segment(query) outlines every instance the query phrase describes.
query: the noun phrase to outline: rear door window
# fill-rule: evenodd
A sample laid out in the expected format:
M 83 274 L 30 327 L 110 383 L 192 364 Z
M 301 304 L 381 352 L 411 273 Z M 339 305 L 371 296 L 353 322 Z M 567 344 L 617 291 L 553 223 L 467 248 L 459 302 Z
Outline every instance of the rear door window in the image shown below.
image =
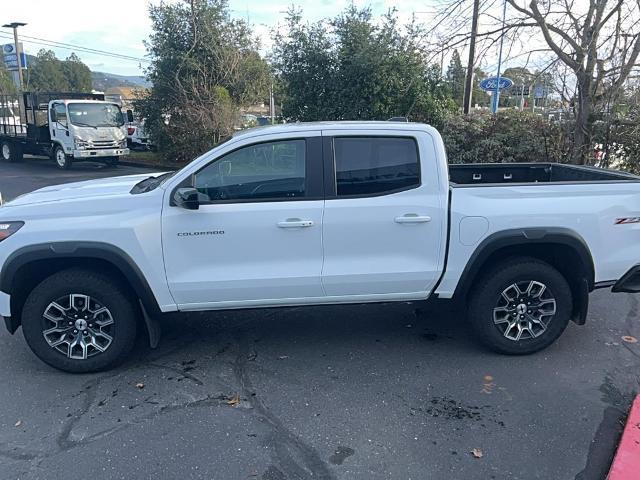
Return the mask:
M 418 187 L 420 183 L 420 174 L 419 159 L 416 141 L 412 138 L 400 137 L 335 137 L 334 145 L 337 197 L 382 195 Z

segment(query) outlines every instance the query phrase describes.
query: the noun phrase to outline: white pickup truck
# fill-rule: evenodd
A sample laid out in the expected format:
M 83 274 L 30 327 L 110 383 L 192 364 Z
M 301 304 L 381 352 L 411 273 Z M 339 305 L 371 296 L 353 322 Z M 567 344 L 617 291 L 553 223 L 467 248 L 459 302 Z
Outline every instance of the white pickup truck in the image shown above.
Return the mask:
M 441 135 L 428 125 L 390 122 L 339 122 L 272 126 L 242 132 L 174 173 L 104 179 L 43 188 L 18 198 L 0 207 L 0 313 L 11 333 L 21 325 L 27 342 L 38 357 L 56 368 L 77 373 L 109 368 L 126 357 L 138 331 L 146 332 L 153 346 L 158 342 L 157 317 L 164 312 L 369 302 L 420 301 L 433 297 L 463 301 L 476 336 L 491 349 L 508 354 L 531 353 L 551 345 L 571 320 L 582 325 L 586 320 L 589 292 L 602 286 L 625 292 L 640 291 L 640 177 L 614 171 L 552 164 L 448 165 Z

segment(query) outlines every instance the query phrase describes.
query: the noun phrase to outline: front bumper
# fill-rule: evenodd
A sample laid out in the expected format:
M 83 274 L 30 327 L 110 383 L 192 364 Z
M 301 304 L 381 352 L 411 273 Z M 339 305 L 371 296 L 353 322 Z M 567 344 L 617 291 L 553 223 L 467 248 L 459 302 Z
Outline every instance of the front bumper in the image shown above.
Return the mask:
M 74 158 L 84 159 L 91 158 L 96 158 L 111 157 L 128 155 L 131 151 L 127 148 L 117 148 L 115 149 L 100 149 L 90 150 L 92 149 L 84 150 L 74 150 L 73 153 Z
M 612 292 L 617 292 L 636 293 L 640 292 L 640 265 L 636 265 L 631 268 L 614 284 L 612 288 Z

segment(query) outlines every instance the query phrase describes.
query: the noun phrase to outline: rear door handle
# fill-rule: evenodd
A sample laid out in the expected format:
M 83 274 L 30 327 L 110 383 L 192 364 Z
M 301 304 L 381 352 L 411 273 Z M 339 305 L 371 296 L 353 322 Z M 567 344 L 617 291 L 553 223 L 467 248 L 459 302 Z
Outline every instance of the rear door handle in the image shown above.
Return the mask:
M 310 227 L 315 223 L 311 220 L 304 220 L 297 218 L 289 218 L 285 220 L 278 222 L 277 226 L 281 228 L 297 228 Z
M 426 223 L 431 221 L 431 216 L 412 214 L 406 214 L 402 216 L 395 217 L 395 223 Z

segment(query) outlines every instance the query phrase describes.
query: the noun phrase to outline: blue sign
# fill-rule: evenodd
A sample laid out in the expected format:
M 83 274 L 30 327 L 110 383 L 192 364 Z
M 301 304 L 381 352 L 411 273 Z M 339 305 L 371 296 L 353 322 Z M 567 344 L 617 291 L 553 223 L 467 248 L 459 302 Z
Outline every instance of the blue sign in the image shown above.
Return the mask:
M 480 88 L 485 91 L 496 91 L 497 77 L 490 77 L 481 81 L 479 85 Z M 513 86 L 513 82 L 511 79 L 504 77 L 500 77 L 500 81 L 499 88 L 500 90 L 504 90 L 509 88 Z
M 8 70 L 13 71 L 18 70 L 18 59 L 14 44 L 3 44 L 2 47 L 3 58 L 5 66 Z M 20 56 L 21 64 L 22 68 L 27 68 L 27 58 L 25 53 L 21 51 Z M 20 45 L 21 50 L 22 50 L 22 46 Z

